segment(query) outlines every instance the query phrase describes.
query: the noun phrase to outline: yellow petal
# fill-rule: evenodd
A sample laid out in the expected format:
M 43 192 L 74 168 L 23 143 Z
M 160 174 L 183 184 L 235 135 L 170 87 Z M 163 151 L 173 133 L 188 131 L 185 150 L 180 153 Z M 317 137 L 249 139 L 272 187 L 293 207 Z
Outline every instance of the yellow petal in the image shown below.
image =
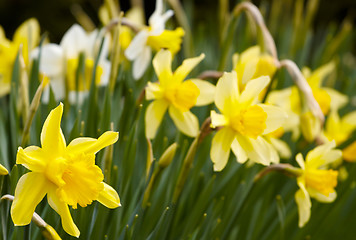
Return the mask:
M 243 104 L 249 105 L 256 102 L 258 98 L 259 95 L 265 87 L 269 84 L 270 80 L 269 76 L 264 76 L 251 80 L 247 83 L 245 88 L 243 92 L 241 93 L 239 101 L 242 105 Z
M 231 145 L 231 148 L 233 152 L 236 157 L 238 162 L 242 164 L 246 162 L 248 159 L 248 157 L 245 151 L 241 146 L 237 140 L 235 139 L 234 139 Z
M 45 169 L 47 161 L 47 159 L 44 155 L 42 149 L 36 146 L 30 146 L 22 150 L 22 147 L 19 147 L 18 149 L 16 161 L 17 164 L 21 164 L 32 171 L 37 172 L 43 172 Z
M 169 114 L 171 117 L 174 123 L 179 130 L 186 135 L 191 137 L 195 137 L 198 135 L 199 131 L 199 123 L 198 119 L 194 114 L 189 111 L 182 112 L 173 106 L 169 106 Z
M 172 55 L 170 51 L 169 50 L 165 50 L 161 49 L 155 56 L 153 60 L 153 66 L 158 77 L 160 83 L 163 84 L 168 84 L 169 82 L 172 78 L 172 72 L 171 68 L 172 60 Z
M 243 63 L 245 64 L 243 64 L 238 65 L 242 67 L 242 69 L 240 69 L 236 68 L 237 72 L 240 74 L 238 74 L 239 78 L 239 81 L 241 81 L 242 86 L 246 84 L 249 80 L 251 80 L 253 76 L 254 76 L 257 69 L 257 65 L 258 65 L 259 60 L 256 56 L 256 58 L 250 60 Z M 243 72 L 242 74 L 240 73 L 242 70 Z M 259 75 L 258 77 L 260 77 Z
M 267 134 L 272 132 L 276 130 L 281 127 L 287 119 L 288 117 L 287 113 L 281 108 L 279 107 L 263 104 L 260 104 L 257 106 L 260 106 L 267 115 L 267 118 L 265 122 L 266 126 L 266 127 L 264 130 L 263 134 Z
M 288 159 L 290 158 L 292 153 L 287 143 L 280 139 L 276 138 L 270 138 L 269 140 L 274 148 L 276 149 L 279 155 L 283 158 Z
M 216 113 L 213 109 L 211 112 L 211 125 L 213 128 L 221 126 L 226 126 L 228 124 L 228 120 L 227 119 L 224 115 Z
M 212 141 L 210 152 L 210 156 L 212 161 L 214 165 L 214 171 L 219 171 L 223 170 L 226 165 L 229 158 L 231 145 L 235 137 L 235 133 L 232 129 L 228 127 L 224 127 L 217 132 L 213 138 Z
M 330 195 L 326 196 L 323 194 L 311 188 L 308 188 L 308 191 L 309 195 L 315 199 L 320 202 L 327 203 L 333 202 L 336 198 L 337 197 L 337 193 L 334 191 L 328 194 Z
M 303 156 L 301 153 L 298 153 L 296 156 L 296 160 L 299 166 L 303 169 L 305 169 L 305 164 Z
M 335 63 L 332 61 L 320 67 L 312 72 L 310 76 L 306 76 L 307 78 L 308 83 L 312 86 L 310 87 L 319 87 L 322 85 L 322 81 L 335 69 Z
M 238 103 L 239 91 L 236 72 L 234 71 L 230 73 L 225 72 L 223 76 L 218 80 L 216 87 L 215 98 L 214 97 L 215 104 L 218 108 L 220 111 L 228 113 L 232 111 L 233 111 Z
M 115 189 L 109 185 L 105 183 L 104 184 L 104 190 L 100 192 L 97 201 L 98 201 L 105 206 L 109 208 L 116 208 L 120 206 L 121 206 L 119 196 Z
M 315 169 L 329 164 L 338 160 L 342 157 L 342 153 L 341 150 L 336 149 L 332 149 L 336 146 L 335 141 L 332 141 L 319 146 L 308 152 L 307 156 L 306 157 L 306 163 L 308 167 L 313 168 Z
M 199 56 L 194 58 L 185 59 L 182 64 L 182 65 L 178 67 L 174 73 L 173 78 L 174 76 L 174 81 L 179 82 L 183 81 L 186 77 L 198 63 L 199 64 L 205 57 L 204 53 Z
M 37 45 L 39 41 L 40 35 L 40 27 L 38 21 L 34 18 L 32 18 L 27 20 L 19 26 L 14 35 L 14 42 L 18 47 L 21 43 L 23 46 L 23 56 L 26 63 L 28 63 L 29 58 L 29 54 Z
M 8 174 L 8 170 L 2 165 L 0 163 L 0 175 L 7 175 Z
M 161 89 L 161 84 L 157 83 L 153 83 L 149 82 L 147 84 L 147 88 L 146 86 L 145 91 L 146 100 L 160 99 L 164 97 L 164 93 L 162 87 Z
M 215 86 L 209 82 L 198 79 L 191 79 L 191 83 L 192 81 L 199 89 L 200 93 L 198 97 L 195 105 L 197 106 L 201 106 L 209 104 L 213 102 L 214 101 L 215 91 Z
M 71 141 L 66 150 L 68 153 L 81 152 L 87 154 L 95 154 L 102 149 L 108 146 L 113 144 L 118 140 L 119 134 L 120 133 L 112 131 L 108 131 L 104 133 L 97 139 L 87 137 L 83 137 L 77 138 Z
M 48 192 L 48 197 L 47 195 L 49 205 L 60 215 L 63 229 L 69 234 L 78 238 L 80 234 L 80 232 L 73 220 L 67 204 L 59 199 L 56 194 L 56 190 L 57 189 L 53 188 Z
M 330 97 L 330 109 L 332 110 L 336 110 L 336 111 L 341 108 L 345 106 L 347 103 L 349 99 L 348 100 L 348 96 L 339 92 L 334 89 L 330 88 L 322 88 Z
M 164 115 L 167 110 L 168 106 L 168 102 L 166 100 L 160 99 L 162 100 L 156 100 L 149 104 L 146 111 L 145 116 L 145 129 L 146 137 L 152 140 L 155 136 L 158 128 L 162 121 Z
M 239 134 L 236 137 L 236 138 L 239 144 L 244 150 L 249 159 L 253 162 L 262 164 L 263 165 L 268 165 L 272 162 L 279 162 L 278 154 L 277 154 L 275 150 L 270 143 L 267 142 L 264 138 L 260 137 L 260 136 L 255 139 L 243 136 Z
M 26 225 L 30 223 L 34 212 L 36 207 L 41 201 L 46 194 L 47 189 L 51 183 L 47 180 L 43 174 L 39 173 L 29 172 L 21 177 L 18 182 L 16 187 L 15 192 L 14 200 L 11 207 L 11 216 L 15 226 L 21 226 Z
M 303 189 L 299 189 L 296 193 L 295 196 L 295 200 L 297 204 L 298 208 L 299 218 L 299 224 L 298 222 L 299 227 L 303 227 L 309 220 L 311 211 L 310 212 L 311 204 L 310 198 L 308 194 L 304 186 Z
M 59 106 L 52 110 L 45 121 L 45 122 L 42 129 L 41 136 L 41 141 L 42 149 L 47 152 L 51 152 L 53 155 L 57 155 L 63 152 L 66 146 L 65 138 L 64 137 L 62 131 L 60 127 L 62 114 L 63 114 L 63 104 L 61 103 L 60 102 Z

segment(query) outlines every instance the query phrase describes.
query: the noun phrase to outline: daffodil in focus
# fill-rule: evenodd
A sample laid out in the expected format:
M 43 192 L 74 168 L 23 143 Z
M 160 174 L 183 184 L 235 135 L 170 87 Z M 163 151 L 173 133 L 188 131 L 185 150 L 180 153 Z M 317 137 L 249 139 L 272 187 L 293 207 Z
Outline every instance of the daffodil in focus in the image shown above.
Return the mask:
M 51 207 L 60 215 L 63 227 L 66 232 L 73 236 L 79 237 L 80 232 L 74 223 L 70 213 L 68 205 L 76 210 L 78 204 L 82 207 L 89 206 L 95 199 L 108 208 L 115 208 L 120 206 L 120 199 L 115 189 L 103 182 L 103 175 L 101 169 L 95 165 L 95 154 L 101 149 L 114 143 L 118 140 L 118 133 L 110 131 L 106 132 L 97 139 L 90 138 L 86 137 L 76 138 L 67 146 L 60 125 L 63 112 L 63 104 L 61 104 L 51 111 L 43 126 L 41 134 L 41 143 L 42 147 L 30 146 L 24 149 L 19 147 L 17 155 L 16 163 L 21 164 L 31 171 L 21 177 L 16 187 L 14 199 L 11 209 L 11 214 L 13 221 L 16 226 L 21 226 L 29 224 L 36 207 L 47 193 L 47 200 Z
M 147 108 L 145 116 L 146 133 L 146 137 L 151 139 L 155 137 L 156 132 L 161 122 L 166 111 L 168 110 L 170 116 L 179 130 L 190 137 L 196 137 L 199 131 L 199 123 L 197 117 L 189 110 L 194 106 L 199 106 L 206 105 L 213 102 L 215 86 L 208 82 L 198 79 L 190 79 L 183 81 L 186 77 L 199 62 L 204 58 L 204 54 L 202 54 L 198 57 L 187 59 L 183 61 L 182 65 L 178 67 L 173 74 L 171 69 L 172 55 L 169 50 L 160 50 L 153 59 L 153 65 L 159 81 L 154 83 L 148 82 L 146 89 L 146 100 L 154 100 Z
M 287 117 L 286 113 L 279 107 L 258 103 L 258 97 L 261 91 L 269 84 L 270 80 L 268 76 L 261 77 L 248 81 L 243 91 L 239 90 L 237 75 L 235 71 L 229 73 L 225 73 L 219 80 L 216 87 L 215 98 L 215 103 L 221 114 L 211 111 L 211 126 L 219 129 L 213 139 L 210 154 L 214 167 L 214 171 L 221 171 L 227 163 L 231 148 L 237 159 L 238 162 L 243 163 L 250 159 L 250 161 L 266 165 L 279 162 L 278 154 L 271 144 L 266 141 L 263 136 L 276 130 L 282 126 Z
M 125 56 L 130 60 L 133 61 L 133 77 L 138 80 L 144 73 L 148 66 L 151 61 L 152 50 L 158 51 L 163 48 L 168 49 L 174 54 L 180 50 L 180 46 L 184 35 L 184 30 L 179 27 L 174 30 L 165 30 L 165 22 L 175 13 L 171 10 L 169 10 L 164 13 L 163 10 L 163 0 L 156 0 L 156 8 L 154 12 L 149 19 L 149 26 L 144 26 L 142 30 L 138 32 L 125 52 Z
M 246 84 L 249 80 L 257 78 L 263 76 L 269 76 L 271 79 L 275 73 L 277 69 L 276 65 L 275 65 L 273 57 L 266 53 L 262 53 L 259 46 L 254 46 L 247 49 L 239 55 L 236 52 L 233 56 L 233 62 L 234 70 L 237 74 L 239 82 L 239 89 L 243 90 Z
M 45 76 L 50 78 L 50 85 L 53 91 L 56 100 L 63 100 L 67 90 L 70 103 L 82 102 L 84 98 L 88 93 L 91 85 L 93 70 L 95 62 L 99 49 L 102 38 L 100 33 L 97 29 L 88 34 L 81 26 L 74 24 L 64 35 L 59 45 L 55 44 L 49 44 L 42 46 L 41 52 L 36 48 L 31 54 L 33 58 L 40 58 L 40 72 Z M 110 68 L 110 63 L 107 59 L 109 47 L 109 40 L 108 36 L 104 36 L 104 41 L 98 61 L 95 77 L 95 82 L 98 86 L 107 85 L 109 80 Z M 48 102 L 49 98 L 49 87 L 44 90 L 42 101 Z M 80 58 L 81 53 L 84 59 L 83 66 L 79 66 Z M 79 74 L 78 85 L 76 78 L 78 68 L 82 69 Z
M 309 220 L 311 212 L 311 203 L 310 196 L 320 202 L 328 203 L 334 201 L 337 195 L 335 191 L 335 188 L 337 184 L 337 180 L 338 172 L 330 169 L 328 169 L 328 165 L 340 159 L 342 155 L 342 151 L 334 149 L 336 143 L 333 141 L 317 147 L 309 152 L 306 157 L 305 162 L 301 153 L 296 156 L 296 160 L 301 168 L 300 176 L 297 179 L 297 183 L 300 189 L 295 193 L 295 199 L 298 206 L 299 220 L 299 227 L 303 227 Z
M 310 110 L 302 106 L 300 94 L 297 87 L 292 87 L 281 90 L 272 91 L 268 96 L 266 102 L 279 106 L 287 111 L 290 119 L 284 127 L 283 125 L 285 131 L 293 131 L 294 139 L 299 138 L 300 130 L 307 141 L 313 141 L 321 132 L 321 125 L 320 120 L 315 117 Z M 323 80 L 333 72 L 335 68 L 334 62 L 329 63 L 324 65 L 312 72 L 307 68 L 302 69 L 303 74 L 311 88 L 313 95 L 318 103 L 324 115 L 328 114 L 332 110 L 336 111 L 347 103 L 348 99 L 347 96 L 331 88 L 325 87 L 322 86 Z
M 22 55 L 24 59 L 26 67 L 28 66 L 29 60 L 29 52 L 33 50 L 37 45 L 39 41 L 40 29 L 37 19 L 31 18 L 20 25 L 14 34 L 13 41 L 8 40 L 5 35 L 4 31 L 0 25 L 0 97 L 4 96 L 10 92 L 11 78 L 12 76 L 13 66 L 21 44 L 22 48 Z

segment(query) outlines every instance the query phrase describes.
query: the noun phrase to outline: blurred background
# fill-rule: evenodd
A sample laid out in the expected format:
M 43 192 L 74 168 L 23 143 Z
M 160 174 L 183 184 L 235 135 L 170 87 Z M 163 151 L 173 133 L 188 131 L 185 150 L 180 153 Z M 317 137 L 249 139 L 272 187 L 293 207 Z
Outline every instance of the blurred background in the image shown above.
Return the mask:
M 35 17 L 39 20 L 41 27 L 41 32 L 48 32 L 52 42 L 59 42 L 65 32 L 76 20 L 73 14 L 73 7 L 79 5 L 88 15 L 97 26 L 99 26 L 99 21 L 97 13 L 99 8 L 103 2 L 102 0 L 63 0 L 59 1 L 37 0 L 0 0 L 0 24 L 4 29 L 8 38 L 11 38 L 15 30 L 22 22 L 31 17 Z M 319 2 L 319 6 L 314 23 L 314 27 L 322 28 L 332 23 L 338 26 L 346 17 L 352 20 L 350 22 L 356 23 L 356 0 L 323 0 Z M 199 20 L 206 18 L 217 18 L 218 0 L 182 0 L 183 7 L 190 6 L 194 6 L 195 16 Z M 155 7 L 155 0 L 144 0 L 146 18 L 151 15 Z M 138 0 L 120 0 L 121 10 L 126 11 L 129 9 L 132 2 Z M 274 0 L 256 0 L 252 2 L 259 6 L 262 4 L 267 9 Z M 240 1 L 236 1 L 230 0 L 230 8 Z M 353 52 L 355 53 L 356 47 L 354 43 Z M 308 1 L 305 1 L 305 7 Z

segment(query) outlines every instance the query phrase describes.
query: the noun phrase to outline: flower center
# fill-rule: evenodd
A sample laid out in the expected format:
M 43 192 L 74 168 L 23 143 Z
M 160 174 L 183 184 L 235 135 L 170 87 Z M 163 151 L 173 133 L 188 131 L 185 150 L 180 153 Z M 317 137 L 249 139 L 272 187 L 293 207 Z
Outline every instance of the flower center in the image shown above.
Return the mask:
M 263 110 L 262 108 L 256 105 L 255 105 L 246 109 L 240 110 L 238 114 L 233 117 L 232 116 L 231 123 L 230 122 L 232 128 L 241 134 L 245 136 L 251 137 L 256 139 L 259 135 L 261 135 L 266 127 L 266 123 L 267 115 Z
M 76 209 L 78 203 L 82 208 L 92 203 L 93 200 L 96 200 L 100 192 L 104 189 L 103 180 L 103 175 L 101 169 L 95 165 L 95 154 L 82 154 L 73 156 L 67 154 L 66 158 L 58 158 L 53 160 L 48 164 L 45 175 L 52 182 L 58 186 L 57 193 L 58 197 L 67 204 Z
M 69 59 L 67 62 L 67 79 L 68 87 L 69 91 L 82 91 L 89 90 L 91 85 L 93 71 L 94 65 L 94 61 L 91 59 L 85 59 L 85 64 L 84 62 L 83 66 L 78 66 L 79 62 L 79 58 L 75 58 L 73 59 Z M 97 66 L 95 77 L 95 83 L 98 84 L 100 83 L 100 80 L 103 73 L 103 69 L 101 66 Z M 83 69 L 79 69 L 78 74 L 77 73 L 78 67 L 80 67 Z M 78 75 L 78 80 L 77 78 Z
M 188 80 L 183 82 L 177 86 L 171 87 L 173 86 L 171 86 L 166 89 L 165 90 L 164 94 L 165 98 L 177 108 L 183 112 L 187 111 L 195 105 L 200 92 L 199 88 L 191 81 Z
M 308 169 L 306 169 L 305 172 L 305 178 L 306 186 L 314 189 L 326 196 L 330 196 L 328 195 L 333 192 L 337 184 L 337 180 L 338 172 L 333 170 Z

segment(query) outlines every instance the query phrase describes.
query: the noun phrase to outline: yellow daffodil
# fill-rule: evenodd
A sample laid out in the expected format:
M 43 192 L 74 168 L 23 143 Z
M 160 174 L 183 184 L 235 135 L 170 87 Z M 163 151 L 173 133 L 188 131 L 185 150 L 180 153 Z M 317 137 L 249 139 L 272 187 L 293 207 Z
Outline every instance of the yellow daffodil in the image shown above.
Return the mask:
M 103 182 L 103 175 L 101 169 L 95 165 L 95 154 L 103 148 L 116 142 L 118 138 L 118 133 L 110 131 L 106 132 L 97 139 L 90 138 L 86 137 L 76 138 L 67 146 L 60 125 L 63 112 L 63 106 L 61 103 L 58 107 L 51 111 L 43 126 L 41 134 L 41 148 L 36 146 L 30 146 L 24 149 L 19 146 L 16 163 L 21 164 L 31 171 L 21 177 L 16 187 L 14 199 L 11 209 L 11 215 L 15 225 L 20 226 L 29 224 L 36 207 L 46 194 L 48 202 L 53 209 L 61 216 L 62 226 L 67 233 L 73 236 L 79 237 L 80 232 L 74 223 L 69 210 L 68 205 L 76 210 L 78 204 L 82 207 L 89 205 L 92 201 L 96 200 L 109 208 L 115 208 L 121 205 L 117 192 L 110 186 Z
M 198 63 L 204 58 L 204 53 L 197 57 L 184 60 L 182 65 L 178 67 L 173 74 L 171 69 L 172 55 L 169 50 L 160 50 L 153 59 L 153 65 L 159 81 L 155 83 L 148 82 L 148 86 L 146 88 L 146 100 L 154 100 L 147 108 L 145 117 L 146 133 L 147 138 L 153 139 L 167 109 L 173 121 L 179 130 L 185 134 L 192 137 L 197 136 L 199 129 L 199 123 L 197 117 L 189 110 L 194 106 L 199 106 L 206 105 L 213 102 L 215 87 L 209 82 L 197 79 L 191 79 L 184 81 L 185 78 Z
M 31 18 L 20 25 L 14 34 L 13 41 L 6 39 L 5 34 L 2 28 L 0 26 L 0 97 L 5 95 L 9 93 L 10 91 L 11 80 L 13 67 L 14 62 L 19 49 L 20 45 L 22 45 L 22 53 L 26 66 L 28 66 L 29 59 L 28 58 L 29 52 L 33 50 L 39 42 L 40 28 L 38 23 L 36 19 Z
M 243 90 L 246 84 L 249 80 L 257 78 L 263 76 L 268 76 L 272 78 L 277 69 L 276 65 L 275 65 L 273 57 L 266 53 L 262 53 L 259 46 L 254 46 L 247 49 L 239 55 L 236 52 L 233 56 L 233 61 L 234 71 L 236 71 L 239 81 L 239 90 Z
M 296 156 L 296 160 L 301 168 L 301 174 L 297 179 L 297 183 L 300 189 L 295 193 L 295 199 L 298 206 L 299 220 L 299 227 L 303 227 L 308 221 L 310 217 L 311 202 L 310 197 L 316 199 L 317 201 L 326 203 L 334 201 L 337 195 L 334 188 L 336 188 L 338 172 L 327 168 L 327 166 L 341 158 L 342 154 L 340 150 L 333 149 L 335 146 L 335 142 L 330 142 L 317 147 L 309 152 L 306 157 L 306 161 L 305 162 L 301 153 Z
M 151 60 L 152 50 L 153 49 L 157 51 L 163 48 L 168 49 L 174 54 L 179 51 L 183 35 L 184 37 L 184 30 L 179 27 L 174 30 L 165 30 L 165 22 L 174 14 L 172 10 L 168 10 L 167 12 L 163 13 L 163 0 L 156 0 L 156 8 L 154 12 L 149 19 L 149 26 L 142 29 L 134 38 L 129 46 L 125 51 L 125 55 L 129 60 L 133 61 L 133 78 L 138 79 L 143 75 L 149 64 Z
M 324 130 L 323 135 L 326 141 L 330 141 L 335 140 L 337 146 L 338 145 L 339 145 L 348 139 L 353 131 L 356 129 L 356 111 L 355 111 L 348 113 L 340 119 L 339 115 L 338 115 L 337 111 L 331 111 L 327 119 Z
M 55 44 L 48 44 L 43 46 L 41 50 L 41 56 L 39 56 L 39 49 L 35 49 L 31 54 L 33 58 L 40 58 L 40 72 L 50 78 L 50 86 L 51 86 L 57 101 L 64 99 L 66 90 L 67 87 L 69 100 L 72 103 L 77 102 L 77 97 L 80 104 L 88 93 L 90 88 L 95 60 L 97 56 L 98 50 L 100 44 L 101 38 L 99 37 L 100 33 L 96 30 L 88 34 L 84 30 L 81 26 L 74 24 L 64 35 L 59 45 Z M 100 54 L 95 77 L 95 83 L 100 86 L 108 84 L 110 69 L 111 68 L 110 63 L 107 59 L 108 54 L 109 40 L 108 36 L 105 36 L 103 46 Z M 80 75 L 77 85 L 76 77 L 79 61 L 79 57 L 82 52 L 85 58 L 83 63 L 84 73 Z M 44 89 L 42 100 L 47 103 L 49 99 L 49 89 L 48 87 Z
M 234 71 L 230 73 L 225 73 L 219 80 L 216 87 L 215 99 L 215 103 L 221 114 L 211 111 L 211 115 L 212 127 L 219 128 L 212 141 L 210 155 L 213 162 L 215 171 L 221 171 L 227 163 L 231 148 L 236 157 L 238 162 L 243 163 L 250 159 L 250 161 L 267 165 L 273 162 L 279 162 L 277 151 L 261 136 L 272 132 L 281 127 L 288 116 L 281 108 L 269 105 L 262 104 L 258 104 L 258 96 L 263 89 L 269 84 L 270 80 L 268 76 L 261 77 L 248 81 L 243 91 L 239 90 L 237 75 Z
M 272 91 L 268 96 L 266 102 L 282 107 L 287 111 L 290 119 L 284 127 L 285 131 L 293 131 L 294 139 L 299 137 L 300 131 L 301 130 L 306 140 L 313 141 L 320 133 L 321 127 L 320 129 L 321 123 L 308 109 L 303 109 L 301 105 L 300 93 L 298 91 L 297 87 L 292 87 L 281 90 Z M 324 65 L 312 72 L 307 68 L 303 68 L 303 74 L 311 88 L 314 96 L 325 116 L 331 110 L 337 110 L 346 104 L 348 100 L 347 96 L 331 88 L 321 86 L 324 79 L 334 71 L 335 67 L 334 61 Z

